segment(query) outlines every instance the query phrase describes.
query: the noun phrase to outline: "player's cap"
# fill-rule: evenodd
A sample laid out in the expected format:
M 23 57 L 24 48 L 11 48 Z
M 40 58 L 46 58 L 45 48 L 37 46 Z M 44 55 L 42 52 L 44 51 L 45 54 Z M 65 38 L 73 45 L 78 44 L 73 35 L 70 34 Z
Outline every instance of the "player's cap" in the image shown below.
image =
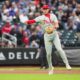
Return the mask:
M 49 6 L 48 5 L 44 5 L 43 4 L 42 9 L 49 9 Z

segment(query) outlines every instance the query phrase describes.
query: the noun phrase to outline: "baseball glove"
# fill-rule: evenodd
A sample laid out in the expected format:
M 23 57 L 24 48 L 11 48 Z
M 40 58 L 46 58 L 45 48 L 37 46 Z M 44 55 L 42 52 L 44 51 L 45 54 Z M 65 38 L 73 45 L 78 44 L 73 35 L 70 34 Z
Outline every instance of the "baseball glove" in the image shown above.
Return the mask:
M 45 32 L 49 34 L 53 33 L 53 27 L 46 27 L 45 30 Z

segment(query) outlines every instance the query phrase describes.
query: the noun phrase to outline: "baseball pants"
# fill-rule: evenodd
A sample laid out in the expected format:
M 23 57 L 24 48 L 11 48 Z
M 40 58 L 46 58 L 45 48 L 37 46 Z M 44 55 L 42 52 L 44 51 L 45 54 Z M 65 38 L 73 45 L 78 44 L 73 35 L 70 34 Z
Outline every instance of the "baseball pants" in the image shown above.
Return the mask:
M 52 64 L 52 55 L 51 57 L 52 51 L 52 47 L 53 43 L 56 49 L 60 55 L 62 59 L 65 64 L 65 65 L 69 64 L 65 53 L 61 46 L 61 45 L 58 33 L 57 32 L 56 30 L 55 32 L 54 32 L 51 34 L 49 34 L 45 33 L 44 35 L 44 39 L 45 47 L 47 55 L 46 54 L 48 63 L 49 66 L 49 70 L 50 69 L 53 67 Z

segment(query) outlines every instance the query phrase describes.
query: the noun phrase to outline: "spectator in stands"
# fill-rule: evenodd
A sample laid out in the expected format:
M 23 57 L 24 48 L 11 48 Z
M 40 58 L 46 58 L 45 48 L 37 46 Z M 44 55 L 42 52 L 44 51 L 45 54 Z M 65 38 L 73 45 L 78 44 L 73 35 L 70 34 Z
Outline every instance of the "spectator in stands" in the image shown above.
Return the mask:
M 11 23 L 16 24 L 18 24 L 19 20 L 19 11 L 18 6 L 14 1 L 13 3 L 12 1 L 11 6 L 9 13 L 11 17 L 12 15 L 12 19 L 13 19 Z
M 69 17 L 68 20 L 67 24 L 65 26 L 66 30 L 72 30 L 77 31 L 77 27 L 73 22 L 72 18 Z
M 10 0 L 5 0 L 4 4 L 5 4 L 8 9 L 11 7 L 11 3 Z
M 30 44 L 31 42 L 30 47 L 40 48 L 39 47 L 39 43 L 38 45 L 39 41 L 39 38 L 37 34 L 35 26 L 33 26 L 35 25 L 31 26 L 31 31 L 30 40 Z
M 10 33 L 12 29 L 12 28 L 9 22 L 5 22 L 7 23 L 2 27 L 2 34 L 5 33 Z
M 58 15 L 58 20 L 61 21 L 61 18 L 64 13 L 63 14 L 63 10 L 61 6 L 58 7 L 57 17 Z
M 8 40 L 4 42 L 7 42 L 3 44 L 5 44 L 5 46 L 7 46 L 9 48 L 13 48 L 14 46 L 10 40 L 11 40 L 11 36 L 10 38 L 11 34 L 10 34 L 12 30 L 12 28 L 9 22 L 5 22 L 7 23 L 2 27 L 2 35 L 6 34 L 5 35 L 5 38 Z M 8 35 L 9 35 L 9 36 L 8 37 Z
M 66 30 L 64 29 L 66 29 L 65 25 L 67 24 L 68 16 L 67 17 L 67 12 L 65 11 L 61 18 L 61 22 L 60 20 L 62 27 L 62 29 Z
M 16 19 L 16 14 L 13 8 L 11 6 L 11 10 L 9 12 L 9 16 L 13 17 L 12 18 L 12 19 Z
M 28 10 L 25 6 L 21 4 L 20 6 L 19 4 L 19 14 L 21 14 L 25 13 L 27 15 L 28 14 Z
M 63 0 L 63 11 L 66 11 L 68 8 L 68 0 Z
M 56 15 L 57 15 L 60 27 L 59 29 L 63 29 L 62 22 L 61 24 L 61 19 L 64 13 L 62 7 L 60 5 L 58 8 L 58 12 L 57 10 Z
M 7 21 L 11 22 L 12 21 L 12 17 L 10 16 L 9 15 L 9 8 L 8 10 L 5 4 L 3 4 L 2 9 L 1 18 L 2 16 L 2 21 L 6 22 Z
M 80 13 L 80 4 L 78 2 L 76 6 L 76 7 L 73 11 L 76 15 L 77 16 L 79 17 Z
M 23 28 L 21 26 L 17 28 L 19 29 L 16 31 L 17 44 L 18 47 L 22 47 L 23 45 L 23 41 L 22 40 L 23 36 L 23 32 L 24 32 Z
M 6 13 L 4 12 L 9 11 L 4 3 L 2 6 L 2 11 L 1 9 L 2 13 Z
M 29 19 L 33 19 L 33 18 L 41 15 L 42 14 L 40 10 L 41 6 L 42 6 L 48 2 L 47 5 L 48 3 L 51 8 L 51 12 L 56 14 L 58 18 L 60 26 L 59 31 L 60 29 L 67 30 L 65 29 L 69 30 L 70 29 L 80 31 L 80 5 L 79 0 L 5 0 L 3 4 L 2 3 L 2 8 L 1 13 L 2 21 L 5 22 L 7 21 L 13 23 L 13 26 L 17 25 L 15 26 L 19 27 L 17 26 L 19 22 L 21 27 L 22 25 L 22 29 L 23 27 L 28 33 L 28 35 L 30 38 L 31 41 L 31 35 L 32 37 L 34 33 L 36 33 L 37 37 L 36 35 L 36 38 L 35 40 L 34 38 L 33 44 L 35 44 L 36 46 L 35 42 L 36 44 L 36 39 L 38 40 L 38 38 L 42 35 L 39 35 L 43 33 L 39 31 L 40 32 L 36 31 L 38 32 L 32 32 L 35 30 L 32 31 L 31 27 L 28 27 L 33 25 L 27 25 L 27 26 L 20 24 L 22 23 L 20 17 L 18 20 L 18 18 L 22 13 L 27 19 L 26 15 L 27 17 L 28 15 Z M 19 31 L 20 30 L 16 31 L 16 34 L 20 33 L 19 32 Z M 40 44 L 36 45 L 39 46 Z M 24 43 L 23 41 L 22 44 Z
M 77 25 L 77 31 L 80 31 L 80 3 L 77 3 L 77 5 L 75 9 L 73 11 L 73 15 L 74 19 L 72 20 L 74 20 L 74 24 Z
M 36 6 L 39 5 L 41 0 L 34 0 L 34 3 Z
M 17 16 L 19 9 L 18 11 L 18 7 L 16 3 L 14 2 L 12 2 L 11 5 L 12 10 L 14 11 Z
M 36 6 L 34 2 L 35 1 L 31 1 L 29 7 L 33 13 L 34 11 L 35 13 L 36 7 Z
M 76 0 L 73 0 L 72 3 L 72 8 L 75 9 L 76 7 Z
M 29 48 L 30 43 L 28 35 L 26 31 L 24 31 L 22 41 L 25 47 L 25 48 Z
M 30 47 L 39 48 L 38 39 L 37 33 L 36 32 L 32 32 L 31 36 L 30 37 Z
M 67 15 L 69 18 L 72 14 L 73 8 L 72 9 L 72 4 L 68 4 L 68 8 L 66 12 L 67 12 Z

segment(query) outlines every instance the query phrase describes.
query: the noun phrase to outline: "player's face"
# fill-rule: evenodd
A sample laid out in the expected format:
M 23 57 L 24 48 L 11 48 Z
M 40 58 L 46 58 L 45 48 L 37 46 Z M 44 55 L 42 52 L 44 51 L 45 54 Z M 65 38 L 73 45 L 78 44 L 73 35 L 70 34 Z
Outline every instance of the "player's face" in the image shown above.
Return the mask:
M 49 13 L 49 9 L 43 9 L 43 13 L 45 14 Z

